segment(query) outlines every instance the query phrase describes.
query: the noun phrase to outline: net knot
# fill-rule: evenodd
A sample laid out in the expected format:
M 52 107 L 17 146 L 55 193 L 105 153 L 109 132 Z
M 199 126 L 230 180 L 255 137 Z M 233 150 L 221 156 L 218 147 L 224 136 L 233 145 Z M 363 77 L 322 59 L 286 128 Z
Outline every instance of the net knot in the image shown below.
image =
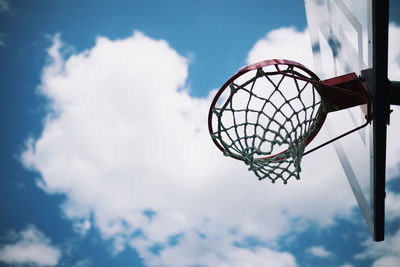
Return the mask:
M 279 178 L 285 185 L 292 176 L 299 180 L 301 170 L 300 166 L 305 147 L 319 129 L 318 127 L 324 105 L 314 85 L 310 80 L 317 79 L 302 69 L 290 64 L 281 64 L 278 69 L 277 64 L 269 64 L 255 69 L 247 70 L 228 82 L 221 89 L 230 88 L 230 90 L 224 91 L 224 95 L 218 95 L 220 101 L 214 101 L 219 104 L 212 111 L 215 116 L 212 138 L 224 148 L 224 155 L 233 157 L 242 160 L 260 181 L 268 177 L 274 184 Z

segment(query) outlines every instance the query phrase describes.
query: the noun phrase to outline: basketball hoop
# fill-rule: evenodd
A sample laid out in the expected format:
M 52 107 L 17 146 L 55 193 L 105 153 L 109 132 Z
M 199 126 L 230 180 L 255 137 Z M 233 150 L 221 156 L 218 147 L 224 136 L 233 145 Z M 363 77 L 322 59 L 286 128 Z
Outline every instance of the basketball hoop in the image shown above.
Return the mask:
M 260 180 L 268 177 L 274 184 L 277 179 L 282 179 L 285 184 L 291 177 L 300 178 L 302 156 L 310 152 L 305 152 L 306 146 L 315 138 L 322 126 L 329 112 L 369 103 L 369 95 L 355 74 L 338 77 L 321 82 L 315 74 L 299 63 L 287 60 L 266 60 L 243 68 L 226 82 L 218 91 L 211 104 L 208 117 L 208 125 L 210 134 L 215 145 L 227 156 L 244 161 Z M 366 125 L 370 120 L 368 104 L 365 109 L 366 119 Z M 338 138 L 329 141 L 317 147 L 322 147 Z M 342 135 L 344 136 L 356 130 L 356 128 Z

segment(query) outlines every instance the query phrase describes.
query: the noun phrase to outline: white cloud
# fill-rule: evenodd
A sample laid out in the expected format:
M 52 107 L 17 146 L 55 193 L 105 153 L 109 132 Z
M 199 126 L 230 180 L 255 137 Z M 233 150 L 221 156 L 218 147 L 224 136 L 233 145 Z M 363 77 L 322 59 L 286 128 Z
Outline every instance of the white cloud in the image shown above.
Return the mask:
M 373 263 L 372 266 L 373 267 L 387 267 L 400 266 L 400 257 L 385 256 L 381 258 L 380 258 Z
M 246 62 L 250 64 L 267 59 L 286 59 L 295 61 L 300 63 L 311 69 L 313 65 L 313 60 L 310 37 L 307 29 L 303 31 L 297 31 L 294 27 L 275 29 L 268 33 L 265 38 L 257 41 L 249 53 Z
M 388 47 L 389 45 L 388 54 L 388 66 L 389 64 L 388 73 L 389 79 L 399 81 L 400 79 L 400 46 L 398 41 L 400 38 L 400 27 L 394 23 L 390 23 L 389 26 L 389 38 L 388 43 L 389 41 Z
M 225 157 L 214 147 L 208 134 L 206 118 L 212 95 L 206 98 L 196 98 L 189 95 L 186 85 L 188 74 L 188 60 L 171 48 L 166 41 L 152 39 L 137 31 L 133 36 L 120 40 L 111 40 L 100 36 L 92 49 L 64 58 L 59 51 L 63 44 L 57 34 L 48 52 L 52 62 L 44 69 L 39 91 L 51 101 L 51 110 L 47 116 L 41 137 L 27 142 L 27 149 L 21 156 L 24 165 L 38 171 L 42 176 L 37 185 L 50 194 L 64 194 L 68 199 L 62 206 L 65 216 L 73 221 L 78 232 L 83 234 L 91 227 L 97 227 L 104 238 L 114 241 L 116 253 L 128 245 L 135 247 L 148 265 L 183 266 L 191 264 L 202 264 L 212 266 L 231 266 L 245 260 L 249 265 L 258 266 L 261 259 L 273 266 L 296 266 L 293 255 L 275 249 L 277 238 L 284 234 L 301 231 L 311 223 L 321 227 L 332 224 L 337 216 L 348 216 L 356 203 L 331 145 L 303 158 L 302 181 L 290 181 L 287 186 L 257 181 L 242 163 Z M 249 54 L 249 61 L 274 57 L 260 48 L 264 45 L 273 49 L 284 48 L 289 40 L 296 40 L 296 55 L 306 55 L 303 59 L 291 58 L 303 62 L 311 62 L 310 49 L 307 33 L 282 28 L 258 42 Z M 249 236 L 258 238 L 267 243 L 269 247 L 241 248 L 233 245 Z
M 69 199 L 63 206 L 66 216 L 81 224 L 93 213 L 95 223 L 105 238 L 115 238 L 121 249 L 135 231 L 141 230 L 145 238 L 135 238 L 131 243 L 145 255 L 144 249 L 158 243 L 166 243 L 169 237 L 182 232 L 186 235 L 205 231 L 210 240 L 230 240 L 253 236 L 272 241 L 281 234 L 291 231 L 290 220 L 302 216 L 303 220 L 313 220 L 323 224 L 332 223 L 334 215 L 348 213 L 354 204 L 351 200 L 352 196 L 343 179 L 339 182 L 325 174 L 322 170 L 304 169 L 304 180 L 289 187 L 260 183 L 238 162 L 225 158 L 213 147 L 205 127 L 207 111 L 210 99 L 191 98 L 183 88 L 187 75 L 187 62 L 163 41 L 155 41 L 137 32 L 133 37 L 124 40 L 112 41 L 102 37 L 98 39 L 95 47 L 91 50 L 71 57 L 64 62 L 57 52 L 61 43 L 56 37 L 49 53 L 55 61 L 44 70 L 41 92 L 52 100 L 53 114 L 47 118 L 42 137 L 31 145 L 22 157 L 26 165 L 39 170 L 42 176 L 41 187 L 50 193 L 65 193 Z M 148 209 L 154 210 L 156 215 L 150 220 L 142 213 Z M 207 253 L 215 253 L 223 248 L 232 248 L 232 244 L 227 243 L 220 248 L 216 247 Z M 311 178 L 325 176 L 326 181 Z M 231 234 L 232 229 L 236 230 L 236 234 Z M 315 159 L 316 154 L 307 159 Z M 174 250 L 167 247 L 164 251 Z
M 356 259 L 370 259 L 374 260 L 372 267 L 376 267 L 399 266 L 400 260 L 400 229 L 392 236 L 388 236 L 384 242 L 375 243 L 371 241 L 367 241 L 365 244 L 367 247 L 366 251 L 355 256 Z
M 0 261 L 9 264 L 34 264 L 40 266 L 53 266 L 57 265 L 61 256 L 61 251 L 52 245 L 50 240 L 34 226 L 31 225 L 19 233 L 9 233 L 13 240 L 14 241 L 0 247 Z
M 231 245 L 232 237 L 227 235 L 216 238 L 204 238 L 195 233 L 188 233 L 180 240 L 180 244 L 161 252 L 159 257 L 155 257 L 155 255 L 146 250 L 140 249 L 140 253 L 147 259 L 147 263 L 151 266 L 190 266 L 194 263 L 200 266 L 232 267 L 251 266 L 269 266 L 286 267 L 297 266 L 294 256 L 288 253 L 276 251 L 272 249 L 258 247 L 251 249 L 236 247 Z
M 314 246 L 307 249 L 307 251 L 308 253 L 316 257 L 324 258 L 329 257 L 333 255 L 332 252 L 328 251 L 322 246 Z
M 387 190 L 386 195 L 386 200 L 385 198 L 386 203 L 386 207 L 385 212 L 386 218 L 388 221 L 392 221 L 399 218 L 400 216 L 400 194 L 396 194 L 392 192 Z
M 255 235 L 269 239 L 288 231 L 289 223 L 278 207 L 252 211 L 249 207 L 262 207 L 265 200 L 265 192 L 242 164 L 226 159 L 213 147 L 205 127 L 207 111 L 210 99 L 198 99 L 190 97 L 184 87 L 187 76 L 187 59 L 179 55 L 164 41 L 153 40 L 136 31 L 133 36 L 124 40 L 111 41 L 101 36 L 93 49 L 71 57 L 64 62 L 59 51 L 62 44 L 57 34 L 54 38 L 53 46 L 48 50 L 53 62 L 44 69 L 40 91 L 50 99 L 53 112 L 46 118 L 45 129 L 40 139 L 27 141 L 28 150 L 21 156 L 25 166 L 38 170 L 43 177 L 37 184 L 49 193 L 65 193 L 69 200 L 62 206 L 66 216 L 74 221 L 77 231 L 84 233 L 92 224 L 89 219 L 93 213 L 94 225 L 99 228 L 104 238 L 114 240 L 116 252 L 128 244 L 132 244 L 145 256 L 148 248 L 162 242 L 166 247 L 164 251 L 168 254 L 169 248 L 166 244 L 169 237 L 181 233 L 188 236 L 205 231 L 210 240 L 235 240 L 247 235 Z M 145 210 L 153 210 L 155 215 L 151 219 L 145 214 Z M 269 230 L 259 233 L 265 223 L 270 224 Z M 232 244 L 223 241 L 226 250 L 234 248 Z M 144 235 L 134 238 L 130 236 L 140 230 Z M 214 247 L 215 251 L 209 249 L 211 254 L 223 248 Z M 239 234 L 230 234 L 233 229 Z M 237 208 L 242 215 L 237 216 Z

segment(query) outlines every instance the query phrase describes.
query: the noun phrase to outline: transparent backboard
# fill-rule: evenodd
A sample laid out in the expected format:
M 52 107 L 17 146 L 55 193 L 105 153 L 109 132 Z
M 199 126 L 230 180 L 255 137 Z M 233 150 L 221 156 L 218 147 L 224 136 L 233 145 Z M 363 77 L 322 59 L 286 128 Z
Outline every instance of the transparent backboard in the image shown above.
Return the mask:
M 355 72 L 361 79 L 370 92 L 374 103 L 376 88 L 376 70 L 374 62 L 375 27 L 374 23 L 373 0 L 305 0 L 306 13 L 312 46 L 314 65 L 314 71 L 322 80 L 345 74 Z M 333 143 L 345 173 L 374 240 L 378 241 L 383 240 L 384 230 L 384 190 L 385 172 L 377 174 L 375 141 L 376 142 L 375 116 L 373 122 L 360 130 Z M 359 106 L 350 109 L 331 113 L 325 125 L 331 136 L 335 137 L 349 130 L 362 125 L 365 121 L 365 116 Z M 383 193 L 381 186 L 383 180 Z M 386 128 L 384 129 L 386 137 Z

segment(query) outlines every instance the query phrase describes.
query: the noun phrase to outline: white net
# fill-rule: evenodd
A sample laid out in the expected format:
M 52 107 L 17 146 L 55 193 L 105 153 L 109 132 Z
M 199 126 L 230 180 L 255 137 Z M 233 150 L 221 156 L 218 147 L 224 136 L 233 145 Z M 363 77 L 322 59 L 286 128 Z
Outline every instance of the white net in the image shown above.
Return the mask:
M 224 149 L 224 155 L 243 160 L 260 180 L 268 177 L 273 183 L 278 179 L 282 179 L 285 185 L 290 177 L 300 178 L 300 164 L 305 147 L 313 134 L 318 130 L 319 113 L 323 106 L 314 84 L 309 80 L 316 79 L 309 74 L 293 65 L 282 65 L 278 70 L 276 65 L 271 65 L 246 72 L 233 80 L 225 89 L 212 110 L 213 114 L 212 125 L 213 131 L 211 135 Z

